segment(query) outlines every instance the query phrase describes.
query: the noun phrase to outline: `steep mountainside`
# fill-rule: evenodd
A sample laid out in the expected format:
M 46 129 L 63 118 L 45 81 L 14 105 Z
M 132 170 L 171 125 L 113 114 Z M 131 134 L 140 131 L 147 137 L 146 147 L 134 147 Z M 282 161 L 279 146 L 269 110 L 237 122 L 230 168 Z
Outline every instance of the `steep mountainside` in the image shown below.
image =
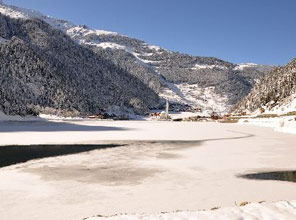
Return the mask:
M 292 102 L 296 104 L 296 58 L 283 67 L 276 68 L 269 73 L 260 80 L 254 87 L 248 96 L 247 96 L 234 108 L 236 112 L 241 112 L 247 110 L 250 112 L 254 112 L 259 109 L 263 108 L 269 111 L 275 111 L 276 109 L 283 112 L 288 111 L 287 107 L 291 111 L 296 111 L 296 107 L 291 106 Z
M 54 29 L 46 23 L 37 19 L 13 19 L 0 14 L 0 34 L 2 41 L 0 44 L 0 110 L 8 114 L 22 114 L 20 115 L 32 114 L 57 109 L 61 111 L 74 113 L 91 114 L 97 113 L 102 108 L 120 106 L 133 109 L 136 112 L 142 114 L 150 108 L 155 107 L 159 101 L 156 93 L 154 92 L 138 79 L 100 55 L 95 53 L 90 50 L 79 45 L 61 31 Z
M 85 26 L 76 25 L 66 21 L 46 16 L 31 10 L 0 4 L 0 13 L 4 14 L 12 18 L 18 18 L 22 20 L 26 20 L 36 18 L 43 20 L 54 28 L 59 30 L 68 35 L 73 40 L 84 47 L 90 50 L 99 57 L 104 60 L 103 66 L 108 63 L 134 77 L 134 79 L 140 81 L 144 87 L 148 87 L 152 92 L 153 101 L 147 103 L 147 107 L 153 108 L 154 104 L 154 92 L 161 97 L 168 99 L 176 110 L 197 109 L 204 111 L 226 112 L 243 97 L 248 94 L 255 82 L 273 67 L 253 64 L 247 64 L 237 65 L 216 58 L 192 56 L 166 50 L 156 46 L 152 46 L 140 40 L 135 39 L 112 32 L 98 30 L 94 30 Z M 114 71 L 109 71 L 111 76 Z

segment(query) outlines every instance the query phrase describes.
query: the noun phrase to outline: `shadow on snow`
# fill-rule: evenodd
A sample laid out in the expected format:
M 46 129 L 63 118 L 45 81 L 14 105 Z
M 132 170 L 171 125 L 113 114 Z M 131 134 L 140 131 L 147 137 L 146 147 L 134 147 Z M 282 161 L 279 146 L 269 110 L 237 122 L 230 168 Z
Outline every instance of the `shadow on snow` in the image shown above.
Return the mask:
M 92 126 L 75 124 L 63 122 L 48 122 L 40 121 L 16 122 L 11 121 L 7 122 L 1 122 L 0 125 L 0 133 L 3 132 L 52 132 L 73 131 L 89 132 L 94 131 L 118 131 L 131 130 L 129 129 L 120 127 L 102 126 Z

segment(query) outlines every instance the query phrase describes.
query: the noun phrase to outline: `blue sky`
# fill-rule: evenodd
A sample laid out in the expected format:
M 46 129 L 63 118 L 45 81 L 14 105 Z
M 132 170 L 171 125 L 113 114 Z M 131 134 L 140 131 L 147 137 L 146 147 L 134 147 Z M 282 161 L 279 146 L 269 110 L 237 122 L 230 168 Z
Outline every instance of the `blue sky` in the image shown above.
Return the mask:
M 114 31 L 146 41 L 152 44 L 161 46 L 168 49 L 194 55 L 217 57 L 234 63 L 251 62 L 266 64 L 281 65 L 286 63 L 296 56 L 296 12 L 296 0 L 4 0 L 5 3 L 35 9 L 48 15 L 69 20 L 78 24 L 84 24 L 94 28 Z

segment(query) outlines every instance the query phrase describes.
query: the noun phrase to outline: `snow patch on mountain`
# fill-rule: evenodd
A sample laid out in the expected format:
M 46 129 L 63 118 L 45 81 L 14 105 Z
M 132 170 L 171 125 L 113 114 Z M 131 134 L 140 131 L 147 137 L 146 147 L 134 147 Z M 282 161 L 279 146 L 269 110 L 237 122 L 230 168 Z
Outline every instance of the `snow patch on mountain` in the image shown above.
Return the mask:
M 198 110 L 210 114 L 214 112 L 222 114 L 226 113 L 230 110 L 231 106 L 226 104 L 228 99 L 226 96 L 222 96 L 216 93 L 214 87 L 210 87 L 204 88 L 201 87 L 197 84 L 190 84 L 185 83 L 181 84 L 174 84 L 170 86 L 170 89 L 164 89 L 160 95 L 162 97 L 168 100 L 173 103 L 182 103 L 186 105 L 189 105 L 196 109 L 200 109 Z
M 294 113 L 296 117 L 296 95 L 293 95 L 289 97 L 285 99 L 285 100 L 283 103 L 279 103 L 275 105 L 274 105 L 274 101 L 272 101 L 266 104 L 267 105 L 262 105 L 260 109 L 259 108 L 254 111 L 251 111 L 247 109 L 244 109 L 247 114 L 251 116 L 257 116 L 262 114 L 269 115 L 276 115 L 281 116 L 293 113 Z M 271 107 L 269 106 L 273 106 L 274 107 Z M 237 111 L 234 112 L 237 113 Z M 262 110 L 263 112 L 263 113 L 261 112 Z
M 101 30 L 95 30 L 96 32 L 96 34 L 101 35 L 118 35 L 118 33 L 109 31 Z
M 152 69 L 155 74 L 159 77 L 160 77 L 161 74 L 156 70 L 158 69 L 154 67 L 150 64 L 154 64 L 162 62 L 160 61 L 153 61 L 141 58 L 142 56 L 143 58 L 143 54 L 140 54 L 135 52 L 130 49 L 124 49 L 131 54 L 136 58 L 139 63 L 147 67 Z M 166 84 L 168 84 L 161 78 L 158 79 L 161 81 Z M 149 57 L 149 54 L 148 55 Z
M 97 36 L 104 35 L 118 35 L 118 33 L 114 32 L 107 31 L 101 30 L 97 30 L 91 29 L 86 26 L 82 25 L 73 25 L 73 26 L 67 29 L 66 32 L 68 35 L 74 38 L 80 38 L 85 37 L 91 35 L 99 35 Z
M 266 108 L 265 112 L 269 114 L 285 114 L 293 112 L 296 112 L 296 93 L 290 96 L 283 101 L 282 104 L 279 104 L 274 107 L 271 109 Z M 268 104 L 271 105 L 272 103 Z
M 158 51 L 162 49 L 162 48 L 158 46 L 150 45 L 146 44 L 149 49 Z
M 8 16 L 12 18 L 24 18 L 24 19 L 28 17 L 23 13 L 19 11 L 17 11 L 5 6 L 6 5 L 0 5 L 0 13 L 1 13 Z M 0 2 L 0 4 L 3 4 L 3 2 Z
M 210 65 L 202 64 L 204 65 L 200 64 L 196 64 L 195 66 L 191 68 L 192 70 L 205 69 L 215 69 L 213 68 L 222 69 L 227 69 L 227 68 L 226 66 L 216 65 Z
M 91 32 L 90 30 L 85 28 L 85 27 L 78 25 L 80 26 L 75 26 L 71 28 L 70 28 L 66 31 L 68 35 L 72 36 L 73 37 L 78 37 L 80 38 L 87 35 L 88 34 L 92 33 Z M 94 34 L 94 31 L 93 32 Z
M 91 43 L 85 43 L 91 45 L 97 45 L 95 46 L 100 47 L 104 49 L 111 48 L 109 49 L 114 49 L 127 50 L 127 48 L 126 47 L 115 43 L 108 42 L 105 42 L 97 44 Z
M 233 68 L 233 70 L 237 71 L 252 70 L 256 70 L 262 72 L 267 72 L 271 71 L 274 67 L 274 66 L 263 65 L 254 63 L 244 63 L 240 64 Z
M 245 68 L 256 67 L 258 66 L 258 64 L 252 63 L 244 63 L 240 64 L 233 69 L 236 70 L 244 70 Z

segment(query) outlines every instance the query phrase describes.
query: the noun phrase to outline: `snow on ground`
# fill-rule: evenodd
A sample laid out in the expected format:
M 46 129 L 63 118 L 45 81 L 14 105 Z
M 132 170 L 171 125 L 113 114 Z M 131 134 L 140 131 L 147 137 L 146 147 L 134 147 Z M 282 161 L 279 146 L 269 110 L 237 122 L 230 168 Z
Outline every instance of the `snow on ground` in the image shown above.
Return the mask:
M 41 118 L 37 117 L 30 116 L 22 117 L 17 115 L 13 116 L 9 115 L 11 116 L 9 116 L 5 114 L 1 111 L 0 112 L 0 122 L 9 121 L 38 121 L 42 120 Z
M 169 112 L 169 115 L 171 119 L 188 119 L 189 117 L 204 116 L 208 116 L 208 114 L 207 113 L 193 112 Z
M 265 112 L 261 114 L 259 110 L 258 110 L 252 113 L 248 116 L 245 118 L 239 120 L 239 124 L 253 125 L 273 128 L 275 131 L 296 134 L 296 94 L 294 94 L 283 101 L 280 105 L 276 105 L 276 106 L 270 109 L 267 107 L 273 105 L 273 103 L 269 103 L 265 108 Z M 261 117 L 265 115 L 268 117 Z
M 273 117 L 267 118 L 250 118 L 240 119 L 239 122 L 240 124 L 249 125 L 253 125 L 267 127 L 273 128 L 275 131 L 289 133 L 296 134 L 296 116 L 284 116 L 282 117 L 277 117 L 271 118 Z
M 194 211 L 219 207 L 231 207 L 244 201 L 257 202 L 264 200 L 268 202 L 284 200 L 291 201 L 296 199 L 295 183 L 279 181 L 250 180 L 238 177 L 239 175 L 266 171 L 274 171 L 295 170 L 296 136 L 288 134 L 275 132 L 268 128 L 233 124 L 140 121 L 58 121 L 45 122 L 0 122 L 0 145 L 28 144 L 119 144 L 120 147 L 88 151 L 83 153 L 38 159 L 0 169 L 0 199 L 0 213 L 1 219 L 28 220 L 81 220 L 87 217 L 101 215 L 107 216 L 123 213 L 144 213 L 148 216 L 163 212 L 173 212 L 177 210 L 190 210 Z M 278 209 L 278 214 L 283 213 Z
M 283 102 L 279 104 L 274 107 L 272 107 L 269 111 L 268 106 L 273 104 L 272 102 L 268 103 L 266 108 L 265 109 L 265 113 L 268 114 L 276 114 L 281 115 L 286 114 L 292 112 L 296 112 L 296 93 L 286 98 Z
M 280 201 L 282 202 L 270 203 L 257 203 L 249 204 L 245 206 L 241 207 L 225 208 L 214 210 L 209 211 L 185 212 L 181 212 L 165 213 L 154 215 L 137 214 L 131 215 L 118 215 L 110 217 L 94 217 L 88 218 L 85 220 L 106 220 L 104 219 L 113 220 L 182 220 L 186 219 L 209 220 L 241 220 L 245 219 L 252 220 L 268 220 L 275 219 L 288 220 L 292 220 L 296 219 L 296 201 Z

